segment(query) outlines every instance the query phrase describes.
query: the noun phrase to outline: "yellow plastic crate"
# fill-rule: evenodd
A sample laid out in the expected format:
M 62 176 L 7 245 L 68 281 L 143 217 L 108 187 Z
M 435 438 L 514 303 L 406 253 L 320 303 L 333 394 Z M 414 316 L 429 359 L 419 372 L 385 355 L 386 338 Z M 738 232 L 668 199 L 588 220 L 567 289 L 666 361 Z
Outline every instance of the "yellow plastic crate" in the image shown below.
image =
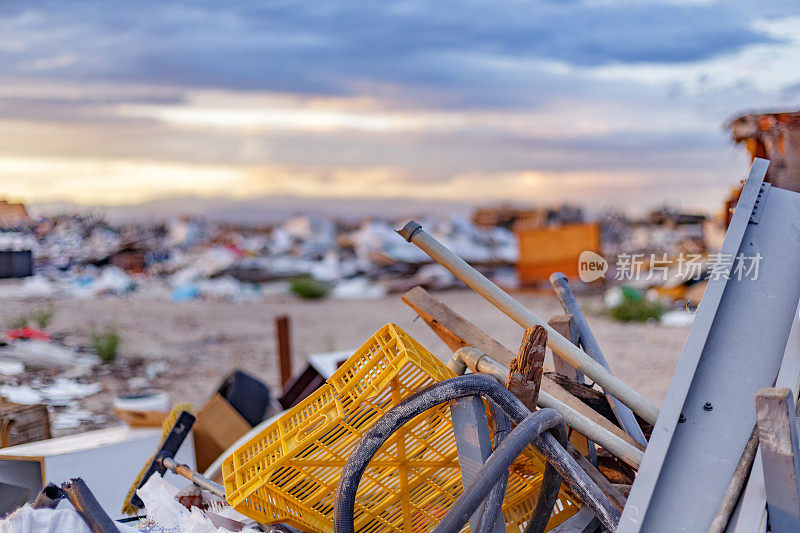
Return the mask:
M 334 497 L 341 470 L 346 460 L 366 430 L 393 406 L 416 391 L 454 376 L 448 368 L 396 325 L 388 324 L 379 330 L 319 389 L 225 459 L 222 468 L 226 498 L 235 510 L 262 523 L 286 523 L 304 531 L 329 532 L 333 530 Z M 355 528 L 361 532 L 397 531 L 420 532 L 432 530 L 462 491 L 460 468 L 448 405 L 444 404 L 419 415 L 391 437 L 375 456 L 365 471 L 358 489 L 355 512 Z M 542 458 L 530 448 L 512 465 L 503 510 L 508 532 L 521 532 L 535 504 L 543 472 Z M 579 501 L 563 487 L 548 527 L 554 527 L 579 510 Z

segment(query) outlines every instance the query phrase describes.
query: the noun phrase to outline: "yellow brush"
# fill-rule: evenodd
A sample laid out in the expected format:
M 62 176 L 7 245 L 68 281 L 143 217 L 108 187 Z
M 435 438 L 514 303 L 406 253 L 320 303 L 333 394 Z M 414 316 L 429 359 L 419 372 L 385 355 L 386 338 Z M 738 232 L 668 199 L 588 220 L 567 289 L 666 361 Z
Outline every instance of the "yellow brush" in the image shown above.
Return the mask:
M 136 515 L 141 509 L 133 504 L 132 501 L 136 497 L 135 492 L 146 479 L 143 478 L 150 471 L 151 475 L 158 455 L 168 443 L 169 437 L 173 435 L 173 429 L 182 413 L 191 410 L 191 405 L 187 403 L 177 403 L 172 409 L 163 422 L 162 427 L 162 437 L 157 451 L 153 456 L 149 458 L 136 478 L 126 496 L 124 505 L 121 512 L 125 515 Z M 181 443 L 178 443 L 172 453 L 176 452 Z M 183 438 L 186 438 L 184 433 Z

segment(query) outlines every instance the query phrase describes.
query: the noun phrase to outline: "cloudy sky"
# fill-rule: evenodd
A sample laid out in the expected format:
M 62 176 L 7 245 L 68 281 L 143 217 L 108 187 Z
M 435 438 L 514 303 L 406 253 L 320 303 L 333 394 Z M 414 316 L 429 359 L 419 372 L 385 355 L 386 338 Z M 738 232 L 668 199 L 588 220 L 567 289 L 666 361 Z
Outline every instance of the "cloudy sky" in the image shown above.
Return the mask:
M 579 201 L 597 206 L 648 207 L 665 201 L 717 211 L 726 192 L 747 170 L 744 148 L 732 146 L 722 124 L 745 109 L 800 107 L 800 10 L 787 3 L 754 7 L 744 2 L 451 0 L 356 2 L 150 0 L 119 2 L 0 0 L 0 194 L 31 202 L 66 202 L 88 205 L 130 205 L 162 199 L 191 197 L 248 200 L 259 198 L 421 200 L 470 203 Z

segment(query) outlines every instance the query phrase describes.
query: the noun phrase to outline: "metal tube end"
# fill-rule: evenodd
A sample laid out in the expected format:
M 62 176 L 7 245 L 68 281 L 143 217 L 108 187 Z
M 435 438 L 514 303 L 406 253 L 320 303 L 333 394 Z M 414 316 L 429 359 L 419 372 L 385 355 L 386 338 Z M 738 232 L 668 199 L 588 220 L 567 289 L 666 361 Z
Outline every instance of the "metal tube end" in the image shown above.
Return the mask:
M 410 243 L 413 237 L 416 232 L 422 229 L 422 226 L 415 221 L 411 220 L 402 228 L 395 231 Z
M 568 278 L 563 273 L 559 272 L 555 272 L 550 275 L 549 280 L 552 284 L 556 283 L 560 280 L 565 280 Z

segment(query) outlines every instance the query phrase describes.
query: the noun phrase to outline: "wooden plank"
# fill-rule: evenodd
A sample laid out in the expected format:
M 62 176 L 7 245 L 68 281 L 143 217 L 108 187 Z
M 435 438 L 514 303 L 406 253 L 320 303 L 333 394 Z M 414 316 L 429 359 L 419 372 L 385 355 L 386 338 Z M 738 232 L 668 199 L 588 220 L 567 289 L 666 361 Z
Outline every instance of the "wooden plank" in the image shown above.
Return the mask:
M 547 322 L 550 326 L 563 336 L 571 341 L 575 345 L 579 345 L 579 335 L 571 314 L 556 314 Z M 554 368 L 555 372 L 563 375 L 579 383 L 584 383 L 584 377 L 582 373 L 576 369 L 557 354 L 551 351 L 553 359 Z
M 546 352 L 547 332 L 543 327 L 537 325 L 526 330 L 517 355 L 509 365 L 509 374 L 505 386 L 519 398 L 533 412 L 536 408 L 540 384 L 542 379 L 544 358 Z
M 762 388 L 755 397 L 758 433 L 762 454 L 762 460 L 770 528 L 773 533 L 786 533 L 800 531 L 800 447 L 793 395 L 789 388 Z
M 502 364 L 508 365 L 516 357 L 513 353 L 487 334 L 442 303 L 421 287 L 415 287 L 401 296 L 402 300 L 414 309 L 427 322 L 432 321 L 438 325 L 433 330 L 447 343 L 443 333 L 452 341 L 458 339 L 457 347 L 470 346 L 480 350 Z M 643 446 L 618 427 L 589 407 L 545 375 L 541 382 L 541 388 L 555 398 L 637 448 L 644 451 Z
M 563 336 L 571 341 L 575 346 L 579 345 L 580 337 L 572 315 L 567 313 L 554 315 L 547 323 Z M 572 366 L 557 354 L 551 350 L 555 372 L 560 374 L 578 383 L 583 384 L 585 380 L 583 374 Z M 570 437 L 570 442 L 587 457 L 590 462 L 597 467 L 597 457 L 595 445 L 590 440 L 580 433 L 573 431 Z
M 281 384 L 284 388 L 292 378 L 291 361 L 290 332 L 289 316 L 283 315 L 275 318 L 277 348 L 281 378 Z
M 422 287 L 415 287 L 402 295 L 401 299 L 414 310 L 453 351 L 465 346 L 471 346 L 484 352 L 500 363 L 507 366 L 515 357 L 513 353 L 491 337 L 435 298 Z

